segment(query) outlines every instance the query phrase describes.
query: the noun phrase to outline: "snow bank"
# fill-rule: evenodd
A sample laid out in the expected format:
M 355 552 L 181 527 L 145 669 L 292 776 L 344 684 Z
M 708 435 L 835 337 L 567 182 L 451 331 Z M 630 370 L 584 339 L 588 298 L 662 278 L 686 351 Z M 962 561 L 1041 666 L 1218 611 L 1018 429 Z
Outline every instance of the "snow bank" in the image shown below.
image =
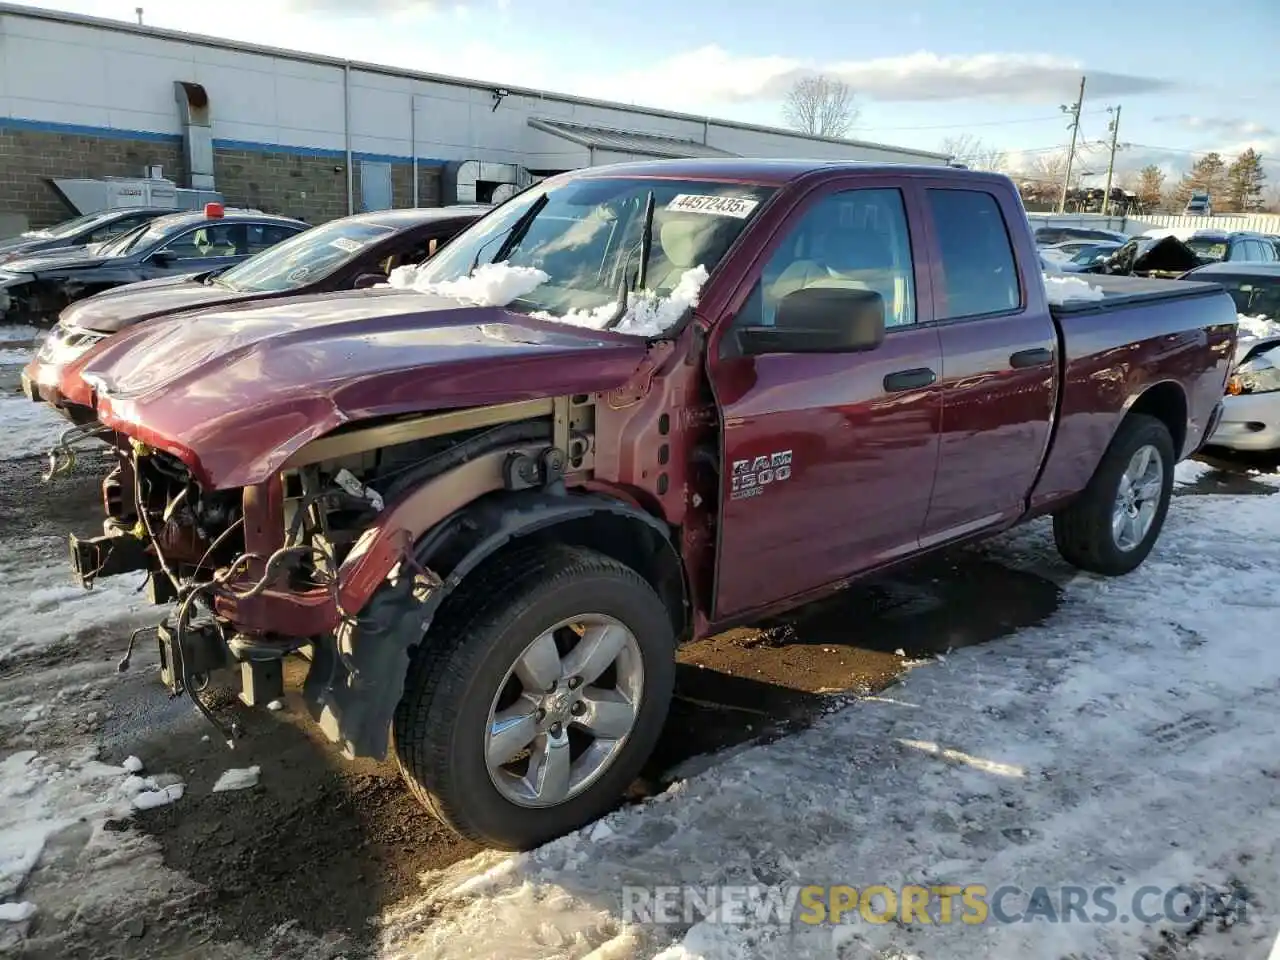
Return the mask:
M 667 296 L 659 297 L 651 291 L 642 291 L 630 297 L 626 311 L 620 321 L 613 329 L 617 332 L 649 337 L 661 334 L 678 321 L 690 307 L 696 306 L 702 287 L 708 278 L 708 270 L 700 265 L 684 272 L 674 289 Z M 540 312 L 532 314 L 535 318 L 601 330 L 617 311 L 617 304 L 611 303 L 588 311 L 580 310 L 561 315 Z
M 122 630 L 157 621 L 158 615 L 138 591 L 138 576 L 121 576 L 99 580 L 90 592 L 71 581 L 62 543 L 42 540 L 19 540 L 6 543 L 4 552 L 0 554 L 0 663 L 47 647 L 95 628 L 117 628 Z M 41 563 L 41 556 L 55 556 L 58 561 Z
M 31 351 L 11 348 L 0 349 L 0 365 L 13 365 L 24 366 L 31 360 L 33 355 Z
M 397 289 L 453 298 L 478 306 L 505 306 L 517 299 L 530 293 L 549 279 L 545 272 L 534 268 L 511 265 L 505 262 L 480 265 L 471 275 L 451 281 L 430 283 L 425 278 L 426 266 L 407 265 L 395 268 L 388 278 L 388 285 Z
M 698 918 L 668 927 L 624 922 L 623 887 L 751 885 L 780 894 L 803 884 L 889 885 L 985 884 L 990 892 L 1009 884 L 1024 892 L 1002 900 L 1005 910 L 1024 912 L 1030 892 L 1043 885 L 1061 910 L 1063 886 L 1111 886 L 1118 914 L 1128 915 L 1142 886 L 1204 885 L 1220 892 L 1232 881 L 1255 893 L 1280 889 L 1276 778 L 1280 776 L 1280 650 L 1274 628 L 1280 585 L 1280 503 L 1266 496 L 1175 499 L 1164 536 L 1145 565 L 1126 578 L 1072 576 L 1054 556 L 1049 524 L 1037 523 L 984 546 L 983 554 L 1058 573 L 1064 583 L 1064 602 L 1045 624 L 918 668 L 888 696 L 856 703 L 775 744 L 747 749 L 651 801 L 610 814 L 607 834 L 589 828 L 516 858 L 486 854 L 425 879 L 436 893 L 384 916 L 383 958 L 491 956 L 569 960 L 629 937 L 640 944 L 630 955 L 651 957 L 679 941 L 667 957 L 770 960 L 842 957 L 1133 957 L 1158 953 L 1163 936 L 1196 938 L 1188 956 L 1261 957 L 1274 934 L 1269 892 L 1235 925 L 1117 922 L 937 923 L 937 898 L 929 905 L 936 922 L 805 925 L 785 919 L 719 923 Z
M 45 456 L 71 424 L 53 411 L 47 403 L 33 403 L 24 397 L 7 397 L 0 400 L 0 431 L 4 434 L 5 442 L 0 453 L 0 460 L 13 460 L 33 456 Z
M 1048 300 L 1051 305 L 1062 305 L 1069 301 L 1098 301 L 1105 298 L 1105 292 L 1100 288 L 1092 285 L 1078 277 L 1066 275 L 1061 276 L 1045 274 L 1044 279 Z
M 0 342 L 12 341 L 17 342 L 35 341 L 43 338 L 47 333 L 32 326 L 16 324 L 1 324 L 0 329 Z
M 51 838 L 67 828 L 85 821 L 127 816 L 141 797 L 160 792 L 175 799 L 182 794 L 180 782 L 133 794 L 131 781 L 138 780 L 124 768 L 96 762 L 96 747 L 82 746 L 59 754 L 43 755 L 34 750 L 17 751 L 0 762 L 0 898 L 11 898 L 20 891 Z

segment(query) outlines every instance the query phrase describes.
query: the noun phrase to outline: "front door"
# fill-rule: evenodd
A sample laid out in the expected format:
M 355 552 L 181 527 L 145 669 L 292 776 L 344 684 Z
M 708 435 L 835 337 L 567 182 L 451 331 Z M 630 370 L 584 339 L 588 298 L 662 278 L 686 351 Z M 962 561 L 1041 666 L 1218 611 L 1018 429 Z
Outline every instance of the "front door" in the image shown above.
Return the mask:
M 827 585 L 915 550 L 932 492 L 937 460 L 939 395 L 933 380 L 942 367 L 938 331 L 927 325 L 931 311 L 927 275 L 913 266 L 922 261 L 920 241 L 908 225 L 908 209 L 916 202 L 896 187 L 859 180 L 856 190 L 831 186 L 795 211 L 769 241 L 761 266 L 746 279 L 710 344 L 709 367 L 723 422 L 721 509 L 714 618 L 724 620 Z M 783 353 L 744 357 L 737 349 L 735 327 L 771 325 L 779 300 L 795 290 L 823 286 L 855 286 L 880 292 L 885 306 L 887 334 L 879 348 L 859 353 Z
M 144 279 L 150 279 L 218 270 L 241 262 L 248 255 L 246 229 L 244 223 L 215 221 L 185 232 L 164 245 L 160 250 L 148 257 L 143 267 Z
M 1054 321 L 1045 308 L 1029 309 L 1009 232 L 997 193 L 978 187 L 959 189 L 925 184 L 923 199 L 934 241 L 934 305 L 942 349 L 942 423 L 938 472 L 922 542 L 927 547 L 1012 521 L 1022 513 L 1047 449 L 1055 401 L 1057 337 Z M 1029 243 L 1022 262 L 1035 263 Z

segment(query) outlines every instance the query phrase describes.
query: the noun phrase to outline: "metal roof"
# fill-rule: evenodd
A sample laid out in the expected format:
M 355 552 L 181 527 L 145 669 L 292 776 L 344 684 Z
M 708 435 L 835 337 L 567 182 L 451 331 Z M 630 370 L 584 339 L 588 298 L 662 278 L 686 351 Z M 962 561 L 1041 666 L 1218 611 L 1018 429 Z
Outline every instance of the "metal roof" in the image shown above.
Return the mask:
M 614 152 L 672 159 L 703 158 L 725 158 L 737 155 L 696 141 L 653 134 L 591 126 L 559 120 L 532 117 L 527 120 L 529 126 L 563 138 L 588 149 L 600 149 Z

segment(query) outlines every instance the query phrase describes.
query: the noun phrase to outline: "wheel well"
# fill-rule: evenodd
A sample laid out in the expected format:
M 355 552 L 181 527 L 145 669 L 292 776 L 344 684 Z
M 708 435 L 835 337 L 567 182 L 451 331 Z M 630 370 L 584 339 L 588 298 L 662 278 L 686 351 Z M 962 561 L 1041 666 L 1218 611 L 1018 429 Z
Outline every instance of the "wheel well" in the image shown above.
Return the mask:
M 565 520 L 516 538 L 503 549 L 509 549 L 513 546 L 541 542 L 555 542 L 591 549 L 610 557 L 636 571 L 653 587 L 667 608 L 675 635 L 680 639 L 688 628 L 687 597 L 683 567 L 678 554 L 672 544 L 650 525 L 622 514 L 602 512 Z
M 1148 415 L 1160 420 L 1169 430 L 1174 442 L 1175 457 L 1181 459 L 1186 440 L 1188 408 L 1185 394 L 1181 386 L 1172 382 L 1166 381 L 1151 386 L 1133 403 L 1128 412 Z

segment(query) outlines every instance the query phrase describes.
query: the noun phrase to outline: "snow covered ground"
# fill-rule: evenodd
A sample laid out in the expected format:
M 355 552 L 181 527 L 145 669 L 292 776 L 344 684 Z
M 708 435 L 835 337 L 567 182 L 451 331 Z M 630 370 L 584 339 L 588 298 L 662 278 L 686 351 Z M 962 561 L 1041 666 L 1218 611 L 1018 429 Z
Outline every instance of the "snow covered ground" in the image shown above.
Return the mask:
M 772 958 L 1110 958 L 1267 958 L 1280 927 L 1280 653 L 1275 626 L 1280 594 L 1280 501 L 1267 496 L 1176 499 L 1163 540 L 1148 563 L 1131 577 L 1107 581 L 1060 568 L 1067 600 L 1048 624 L 917 668 L 885 694 L 853 703 L 797 736 L 741 752 L 651 801 L 526 856 L 481 856 L 426 879 L 429 895 L 390 914 L 383 936 L 384 957 L 622 958 L 662 956 L 664 960 Z M 856 917 L 843 925 L 714 922 L 692 914 L 693 923 L 659 926 L 623 923 L 623 885 L 651 888 L 676 884 L 755 884 L 780 896 L 796 884 L 1014 886 L 1020 889 L 1111 886 L 1119 909 L 1115 922 L 868 923 Z M 1235 925 L 1120 922 L 1144 885 L 1169 890 L 1182 884 L 1247 896 L 1246 917 Z M 1008 557 L 1044 557 L 1051 549 L 1045 524 L 1037 524 L 990 547 Z M 1015 917 L 1027 909 L 1026 895 L 1005 897 L 1003 911 Z

